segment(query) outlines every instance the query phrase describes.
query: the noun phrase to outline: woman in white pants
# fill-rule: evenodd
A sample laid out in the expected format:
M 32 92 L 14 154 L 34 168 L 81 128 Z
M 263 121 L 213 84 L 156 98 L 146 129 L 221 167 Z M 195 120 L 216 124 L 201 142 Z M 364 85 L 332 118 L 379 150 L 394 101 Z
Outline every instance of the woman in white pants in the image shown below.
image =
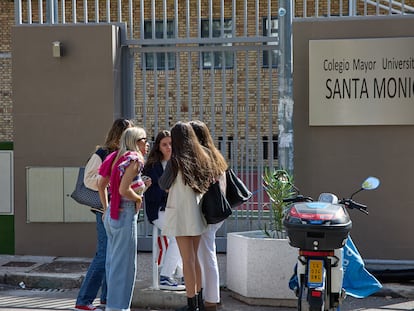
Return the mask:
M 153 146 L 148 156 L 144 169 L 143 174 L 151 178 L 151 185 L 144 194 L 146 215 L 150 223 L 151 223 L 161 230 L 164 226 L 165 220 L 165 210 L 167 199 L 167 192 L 159 188 L 158 179 L 163 173 L 167 162 L 170 158 L 172 149 L 171 142 L 171 133 L 167 130 L 162 130 L 157 135 Z M 183 274 L 183 265 L 181 257 L 175 237 L 169 235 L 168 240 L 168 245 L 160 272 L 160 289 L 167 290 L 185 290 L 185 286 L 182 284 Z
M 220 301 L 220 293 L 219 270 L 217 259 L 215 238 L 217 230 L 221 227 L 224 221 L 216 224 L 209 224 L 206 231 L 201 236 L 198 253 L 202 274 L 202 283 L 203 287 L 199 292 L 198 296 L 201 301 L 204 297 L 204 310 L 217 310 L 217 305 Z M 215 146 L 208 127 L 201 121 L 197 120 L 190 122 L 202 146 L 208 149 L 213 162 L 213 166 L 215 170 L 214 174 L 218 180 L 221 190 L 225 195 L 226 183 L 225 172 L 228 166 L 224 158 Z

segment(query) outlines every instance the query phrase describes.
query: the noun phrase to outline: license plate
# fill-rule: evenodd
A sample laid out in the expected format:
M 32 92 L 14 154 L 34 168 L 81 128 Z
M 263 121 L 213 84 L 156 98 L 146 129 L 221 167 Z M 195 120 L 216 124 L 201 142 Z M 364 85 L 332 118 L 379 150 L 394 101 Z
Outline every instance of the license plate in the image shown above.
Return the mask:
M 323 278 L 323 262 L 322 260 L 318 260 L 310 259 L 308 263 L 309 272 L 308 283 L 310 284 L 317 285 L 322 284 Z

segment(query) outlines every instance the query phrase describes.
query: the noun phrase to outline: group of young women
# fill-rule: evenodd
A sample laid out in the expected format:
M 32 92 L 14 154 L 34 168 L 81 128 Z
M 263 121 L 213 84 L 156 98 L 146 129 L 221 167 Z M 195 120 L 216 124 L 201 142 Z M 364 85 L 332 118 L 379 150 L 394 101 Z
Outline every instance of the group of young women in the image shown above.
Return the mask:
M 149 221 L 160 227 L 162 234 L 169 237 L 173 246 L 175 241 L 181 256 L 175 255 L 175 262 L 166 264 L 166 271 L 161 271 L 161 275 L 170 279 L 176 269 L 181 280 L 180 272 L 181 264 L 187 297 L 187 305 L 179 309 L 183 311 L 216 310 L 220 300 L 219 283 L 219 273 L 215 245 L 215 234 L 223 223 L 208 226 L 199 207 L 199 202 L 213 180 L 218 180 L 221 188 L 225 192 L 225 172 L 228 164 L 215 146 L 207 126 L 202 121 L 178 122 L 172 127 L 171 132 L 164 130 L 158 134 L 153 147 L 147 159 L 144 158 L 149 150 L 145 130 L 135 126 L 128 120 L 129 125 L 120 135 L 118 148 L 107 155 L 99 166 L 97 182 L 97 186 L 103 206 L 103 223 L 107 237 L 105 270 L 107 287 L 106 296 L 101 295 L 101 306 L 105 305 L 106 311 L 119 310 L 129 310 L 131 303 L 136 274 L 137 238 L 137 216 L 145 196 L 146 210 Z M 78 297 L 76 310 L 101 310 L 91 305 L 98 291 L 94 291 L 87 297 Z M 80 292 L 87 292 L 86 278 Z

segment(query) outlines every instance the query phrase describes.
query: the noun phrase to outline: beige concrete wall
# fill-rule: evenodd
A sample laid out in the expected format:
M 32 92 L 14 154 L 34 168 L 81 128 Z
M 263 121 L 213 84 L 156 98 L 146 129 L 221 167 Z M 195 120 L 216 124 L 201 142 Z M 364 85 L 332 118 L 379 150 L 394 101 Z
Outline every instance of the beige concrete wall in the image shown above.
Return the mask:
M 114 118 L 120 115 L 119 85 L 117 27 L 109 25 L 100 25 L 55 26 L 17 26 L 12 29 L 13 78 L 14 158 L 15 198 L 15 244 L 16 254 L 71 256 L 92 256 L 95 251 L 96 239 L 95 224 L 37 223 L 26 223 L 26 186 L 25 167 L 30 166 L 83 166 L 97 144 L 103 143 L 107 132 Z M 52 57 L 52 41 L 61 41 L 64 54 L 59 58 Z M 53 205 L 44 208 L 54 209 Z
M 412 220 L 414 216 L 414 202 L 412 194 L 414 169 L 413 161 L 414 157 L 414 126 L 332 126 L 310 127 L 308 120 L 309 113 L 308 84 L 309 74 L 308 41 L 314 39 L 369 38 L 394 37 L 414 37 L 414 18 L 408 18 L 356 18 L 339 21 L 332 20 L 295 22 L 293 28 L 294 48 L 294 131 L 295 177 L 298 187 L 306 194 L 315 197 L 321 192 L 335 192 L 341 197 L 347 196 L 357 189 L 364 178 L 371 175 L 381 178 L 381 186 L 377 191 L 360 193 L 355 199 L 368 205 L 371 213 L 367 216 L 356 211 L 351 211 L 353 226 L 351 234 L 364 258 L 410 260 L 414 259 L 414 244 L 412 238 Z

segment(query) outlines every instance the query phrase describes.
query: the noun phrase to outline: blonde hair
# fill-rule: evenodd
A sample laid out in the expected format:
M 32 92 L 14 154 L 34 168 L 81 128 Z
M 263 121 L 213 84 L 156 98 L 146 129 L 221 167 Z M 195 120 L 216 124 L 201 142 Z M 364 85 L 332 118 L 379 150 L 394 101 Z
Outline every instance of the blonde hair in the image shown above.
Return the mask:
M 137 152 L 142 156 L 143 156 L 137 144 L 137 140 L 138 141 L 141 139 L 146 138 L 146 133 L 144 129 L 140 127 L 134 126 L 133 127 L 127 128 L 122 134 L 120 140 L 120 144 L 118 153 L 114 163 L 125 153 L 129 151 L 133 151 Z

